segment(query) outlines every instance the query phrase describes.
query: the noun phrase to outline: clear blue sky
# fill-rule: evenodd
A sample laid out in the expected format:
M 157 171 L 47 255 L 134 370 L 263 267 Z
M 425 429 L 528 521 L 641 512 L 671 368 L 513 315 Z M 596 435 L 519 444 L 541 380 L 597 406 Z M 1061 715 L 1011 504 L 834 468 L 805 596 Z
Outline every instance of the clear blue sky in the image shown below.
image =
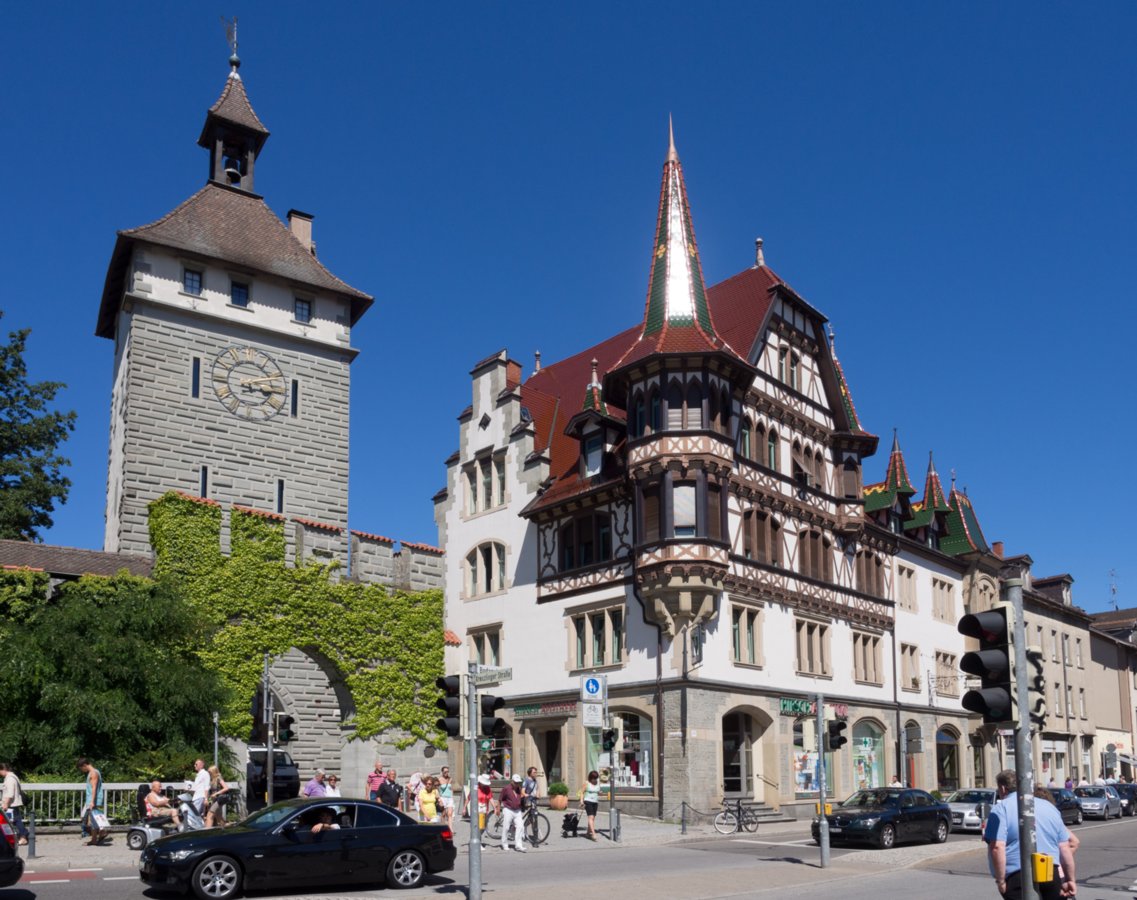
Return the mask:
M 445 483 L 443 461 L 458 445 L 457 413 L 470 401 L 470 365 L 504 346 L 531 372 L 533 349 L 553 362 L 641 319 L 669 112 L 673 116 L 709 284 L 751 265 L 754 237 L 765 237 L 768 264 L 829 317 L 862 421 L 883 440 L 865 480 L 882 478 L 893 426 L 898 428 L 913 479 L 921 485 L 930 448 L 945 482 L 953 467 L 977 507 L 987 538 L 1034 557 L 1036 575 L 1071 572 L 1079 605 L 1104 610 L 1115 568 L 1121 605 L 1137 605 L 1132 520 L 1134 287 L 1137 5 L 1130 2 L 1074 3 L 358 3 L 241 3 L 230 7 L 172 3 L 17 5 L 5 12 L 4 210 L 2 328 L 31 327 L 31 376 L 67 382 L 61 404 L 79 411 L 78 429 L 66 446 L 74 487 L 46 541 L 98 549 L 102 536 L 112 345 L 92 332 L 115 231 L 159 218 L 204 183 L 208 161 L 194 140 L 228 73 L 220 13 L 239 15 L 241 71 L 256 111 L 273 133 L 257 165 L 257 187 L 276 211 L 310 210 L 322 261 L 377 302 L 354 333 L 351 527 L 435 544 L 431 495 Z

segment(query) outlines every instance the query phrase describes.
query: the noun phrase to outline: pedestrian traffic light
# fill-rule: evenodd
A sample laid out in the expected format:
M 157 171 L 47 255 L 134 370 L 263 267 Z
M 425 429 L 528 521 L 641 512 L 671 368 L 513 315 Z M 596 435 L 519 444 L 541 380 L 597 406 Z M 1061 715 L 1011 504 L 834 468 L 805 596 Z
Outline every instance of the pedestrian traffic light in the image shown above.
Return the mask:
M 276 713 L 276 741 L 279 743 L 287 743 L 295 739 L 295 733 L 293 729 L 294 717 L 290 715 L 281 713 Z
M 602 733 L 602 746 L 603 750 L 609 752 L 615 749 L 617 740 L 617 731 L 614 729 L 605 729 Z
M 832 720 L 827 723 L 827 748 L 831 751 L 835 751 L 839 749 L 848 742 L 848 738 L 842 734 L 847 728 L 847 722 L 840 720 Z
M 978 639 L 979 650 L 965 653 L 960 660 L 959 666 L 964 673 L 980 677 L 980 688 L 967 691 L 961 701 L 963 708 L 982 715 L 985 724 L 1003 723 L 1017 720 L 1017 709 L 1013 697 L 1013 669 L 1010 655 L 1012 650 L 1013 612 L 1011 606 L 999 604 L 986 611 L 965 615 L 958 621 L 959 634 Z
M 804 730 L 804 722 L 800 720 L 795 720 L 793 724 L 793 746 L 804 749 L 805 745 Z
M 443 691 L 444 696 L 436 701 L 435 706 L 444 712 L 445 716 L 436 721 L 436 726 L 450 738 L 461 738 L 461 678 L 457 675 L 450 676 L 442 676 L 436 679 L 436 686 Z
M 492 737 L 498 729 L 505 726 L 504 720 L 496 715 L 496 711 L 504 706 L 504 698 L 491 695 L 484 694 L 479 696 L 480 722 L 480 730 L 482 735 Z

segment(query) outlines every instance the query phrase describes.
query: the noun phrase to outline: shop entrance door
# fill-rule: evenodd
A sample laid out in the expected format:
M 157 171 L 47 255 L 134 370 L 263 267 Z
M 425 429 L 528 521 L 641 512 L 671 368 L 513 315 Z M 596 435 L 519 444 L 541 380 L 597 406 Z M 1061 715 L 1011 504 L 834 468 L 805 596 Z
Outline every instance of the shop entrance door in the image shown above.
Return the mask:
M 537 732 L 534 737 L 540 761 L 540 769 L 544 773 L 547 783 L 563 781 L 561 755 L 561 732 L 559 728 L 549 728 Z

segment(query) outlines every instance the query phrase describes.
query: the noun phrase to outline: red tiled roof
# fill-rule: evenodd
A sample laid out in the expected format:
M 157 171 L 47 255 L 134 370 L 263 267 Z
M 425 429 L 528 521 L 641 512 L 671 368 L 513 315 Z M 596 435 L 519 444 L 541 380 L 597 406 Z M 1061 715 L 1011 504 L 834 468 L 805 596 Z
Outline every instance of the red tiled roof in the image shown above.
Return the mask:
M 351 325 L 355 324 L 374 300 L 331 274 L 291 232 L 260 197 L 211 182 L 169 213 L 152 223 L 120 232 L 107 274 L 96 332 L 98 336 L 113 337 L 115 320 L 123 292 L 131 245 L 137 240 L 197 254 L 233 265 L 243 266 L 291 281 L 340 294 L 351 299 Z
M 462 646 L 462 640 L 455 632 L 447 628 L 444 632 L 444 643 L 450 646 Z
M 236 504 L 233 504 L 231 508 L 237 511 L 264 519 L 285 523 L 287 520 L 285 516 L 277 513 L 257 509 Z
M 209 120 L 214 118 L 239 125 L 261 135 L 261 144 L 270 134 L 253 109 L 249 100 L 241 77 L 234 72 L 229 75 L 219 98 L 208 111 L 206 125 L 199 141 L 199 145 L 208 147 L 207 135 Z
M 5 569 L 28 569 L 47 572 L 53 575 L 75 577 L 85 575 L 113 576 L 123 569 L 136 576 L 150 576 L 153 561 L 148 557 L 50 545 L 14 540 L 0 540 L 0 565 Z
M 178 496 L 186 500 L 203 505 L 219 507 L 221 504 L 217 501 L 211 499 L 193 495 L 180 491 L 174 491 Z
M 401 548 L 407 548 L 424 552 L 435 553 L 433 554 L 444 555 L 445 551 L 443 549 L 429 545 L 405 541 L 401 541 Z
M 351 530 L 351 534 L 355 535 L 363 539 L 393 545 L 395 540 L 381 535 L 369 533 L 357 530 Z
M 717 333 L 729 345 L 744 358 L 748 358 L 756 337 L 767 318 L 772 305 L 773 295 L 770 289 L 782 283 L 780 279 L 770 268 L 762 266 L 750 268 L 711 287 L 708 291 L 708 300 Z
M 343 529 L 342 527 L 301 517 L 292 517 L 292 521 L 296 522 L 313 529 L 326 531 L 334 533 L 342 533 Z

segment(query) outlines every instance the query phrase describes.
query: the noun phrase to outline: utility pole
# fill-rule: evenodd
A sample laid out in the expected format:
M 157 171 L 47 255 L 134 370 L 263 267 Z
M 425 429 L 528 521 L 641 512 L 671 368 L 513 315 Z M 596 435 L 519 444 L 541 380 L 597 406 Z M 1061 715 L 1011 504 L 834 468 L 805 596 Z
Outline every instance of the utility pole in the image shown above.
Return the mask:
M 1032 857 L 1035 848 L 1034 774 L 1030 735 L 1031 724 L 1026 640 L 1021 578 L 1007 578 L 1005 582 L 1007 600 L 1013 608 L 1014 620 L 1014 653 L 1016 702 L 1018 710 L 1018 718 L 1015 729 L 1015 768 L 1016 772 L 1019 825 L 1019 839 L 1022 900 L 1039 900 L 1033 877 Z
M 475 677 L 478 671 L 478 664 L 471 661 L 468 665 L 467 690 L 468 715 L 467 720 L 468 735 L 467 744 L 467 783 L 469 787 L 471 804 L 470 811 L 469 872 L 468 900 L 481 900 L 482 893 L 481 858 L 481 832 L 477 793 L 478 763 L 477 740 L 479 732 L 480 720 L 476 690 Z
M 216 768 L 219 764 L 219 712 L 215 710 L 213 713 L 213 721 L 214 733 L 213 764 Z
M 266 650 L 264 655 L 263 672 L 263 709 L 266 737 L 266 760 L 265 764 L 266 786 L 266 805 L 271 805 L 274 801 L 274 759 L 273 710 L 269 685 L 269 654 Z
M 825 754 L 827 739 L 827 734 L 824 718 L 824 697 L 819 692 L 816 696 L 816 721 L 818 764 L 819 829 L 820 865 L 823 869 L 829 867 L 830 855 L 829 827 L 825 812 L 826 808 L 826 789 Z

